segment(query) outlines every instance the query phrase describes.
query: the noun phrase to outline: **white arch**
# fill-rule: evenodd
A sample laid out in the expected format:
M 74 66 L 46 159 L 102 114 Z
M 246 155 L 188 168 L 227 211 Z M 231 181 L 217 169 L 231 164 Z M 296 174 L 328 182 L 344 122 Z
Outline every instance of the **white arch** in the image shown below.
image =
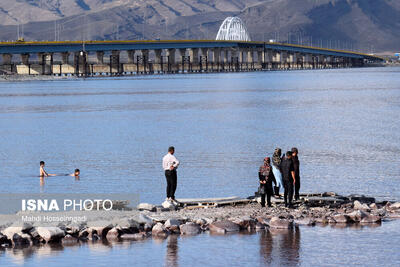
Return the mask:
M 237 17 L 227 17 L 223 22 L 220 27 L 216 37 L 216 40 L 222 40 L 241 41 L 251 41 L 251 40 L 246 27 L 241 19 Z

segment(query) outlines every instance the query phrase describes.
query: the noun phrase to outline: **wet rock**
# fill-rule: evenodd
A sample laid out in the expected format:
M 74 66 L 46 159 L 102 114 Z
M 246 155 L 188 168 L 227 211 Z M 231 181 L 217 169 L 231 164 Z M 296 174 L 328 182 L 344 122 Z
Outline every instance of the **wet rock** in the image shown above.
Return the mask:
M 32 228 L 29 232 L 29 234 L 32 238 L 32 242 L 35 244 L 45 243 L 46 241 L 41 237 L 36 228 Z
M 11 240 L 7 238 L 8 237 L 0 233 L 0 247 L 8 247 L 12 245 L 12 244 Z
M 75 237 L 69 234 L 67 234 L 61 241 L 62 244 L 65 245 L 74 245 L 78 243 L 78 239 Z
M 139 231 L 140 225 L 138 222 L 132 219 L 128 218 L 120 218 L 122 219 L 114 220 L 113 222 L 116 228 L 120 229 L 127 233 L 135 233 Z M 112 224 L 108 226 L 108 227 L 112 227 Z
M 329 220 L 327 216 L 320 216 L 322 217 L 317 217 L 315 218 L 315 222 L 321 224 L 327 224 Z
M 79 240 L 83 241 L 87 241 L 89 238 L 89 233 L 87 228 L 83 228 L 85 229 L 80 230 L 78 237 Z
M 269 227 L 271 228 L 282 229 L 288 229 L 292 227 L 293 226 L 293 222 L 290 220 L 286 219 L 282 219 L 278 217 L 272 217 L 269 223 Z
M 175 219 L 168 219 L 164 224 L 164 225 L 167 229 L 172 227 L 173 226 L 178 226 L 179 228 L 180 224 L 179 220 Z
M 361 220 L 361 223 L 381 223 L 381 218 L 379 216 L 373 215 L 369 214 L 371 215 L 369 215 L 365 217 Z
M 336 223 L 346 224 L 351 222 L 352 221 L 348 215 L 342 214 L 337 214 L 332 217 L 333 219 Z
M 355 201 L 354 202 L 354 208 L 355 210 L 359 210 L 370 211 L 370 209 L 368 205 L 366 204 L 362 204 L 357 200 Z
M 140 203 L 137 207 L 138 210 L 145 210 L 153 212 L 157 211 L 156 210 L 156 206 L 148 203 Z
M 144 231 L 147 232 L 151 232 L 152 228 L 152 224 L 150 224 L 146 223 L 143 228 Z
M 189 222 L 187 223 L 179 226 L 181 235 L 195 235 L 200 233 L 201 231 L 201 229 L 199 225 L 192 222 Z
M 2 231 L 3 235 L 4 235 L 10 240 L 12 240 L 15 233 L 22 234 L 22 227 L 18 226 L 20 227 L 15 226 L 11 226 L 9 227 L 8 227 Z
M 153 236 L 157 236 L 161 237 L 166 236 L 168 235 L 168 231 L 167 231 L 162 223 L 157 223 L 157 224 L 153 226 L 152 230 L 152 234 Z
M 211 233 L 223 233 L 232 232 L 236 232 L 240 231 L 240 226 L 230 221 L 225 220 L 227 221 L 225 221 L 220 221 L 214 222 L 209 225 L 209 229 Z
M 119 230 L 115 227 L 113 228 L 107 232 L 106 239 L 109 240 L 114 240 L 118 239 L 119 235 L 120 235 Z
M 201 226 L 208 224 L 207 223 L 207 221 L 206 220 L 201 218 L 202 219 L 199 219 L 195 220 L 195 223 Z
M 311 226 L 315 225 L 315 219 L 307 217 L 308 218 L 302 218 L 294 220 L 295 225 L 299 225 L 298 226 L 302 225 L 307 226 Z
M 257 222 L 255 228 L 257 230 L 261 230 L 265 229 L 265 225 L 259 222 Z
M 353 221 L 355 222 L 359 222 L 365 217 L 369 215 L 365 212 L 361 210 L 358 210 L 354 211 L 346 215 Z
M 390 210 L 396 210 L 400 209 L 400 202 L 395 202 L 397 203 L 394 203 L 389 206 Z
M 13 237 L 12 238 L 12 242 L 14 246 L 28 246 L 32 245 L 33 242 L 32 241 L 30 235 L 29 235 L 25 233 L 14 233 Z
M 36 230 L 40 237 L 48 243 L 51 242 L 58 242 L 65 236 L 65 232 L 59 228 L 57 227 L 37 227 Z
M 154 224 L 152 219 L 146 215 L 141 213 L 137 216 L 139 217 L 132 218 L 130 218 L 140 224 L 144 224 L 142 225 L 148 224 L 152 226 L 154 225 L 152 224 Z
M 369 205 L 370 209 L 374 210 L 378 209 L 377 205 L 375 204 L 377 203 L 373 203 Z
M 258 217 L 257 220 L 258 222 L 264 225 L 268 226 L 269 224 L 270 219 L 263 217 Z
M 237 218 L 232 221 L 234 223 L 240 226 L 241 229 L 254 229 L 256 224 L 256 220 L 253 219 L 249 217 L 243 217 L 241 218 Z
M 124 240 L 142 240 L 148 237 L 149 236 L 145 233 L 141 232 L 140 233 L 130 234 L 125 234 L 121 235 L 121 237 L 120 238 Z
M 88 234 L 89 232 L 88 238 L 91 239 L 98 238 L 93 236 L 96 235 L 100 238 L 105 238 L 108 231 L 112 229 L 113 228 L 113 224 L 109 222 L 105 221 L 95 221 L 91 222 L 88 222 L 87 228 Z

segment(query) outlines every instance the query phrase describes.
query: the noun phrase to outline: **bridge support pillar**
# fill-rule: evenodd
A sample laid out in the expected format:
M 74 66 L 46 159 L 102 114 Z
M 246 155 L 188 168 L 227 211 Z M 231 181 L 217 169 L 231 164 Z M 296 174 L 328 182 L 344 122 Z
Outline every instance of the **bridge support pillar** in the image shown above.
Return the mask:
M 273 54 L 273 63 L 274 67 L 272 68 L 276 69 L 280 69 L 281 67 L 281 51 L 274 51 Z
M 248 69 L 254 69 L 254 52 L 251 48 L 247 50 L 247 61 L 249 64 Z
M 175 59 L 176 49 L 168 49 L 168 55 L 169 65 L 170 63 L 173 68 L 174 68 L 175 63 Z
M 155 63 L 154 61 L 155 65 L 154 68 L 156 69 L 153 69 L 159 72 L 162 70 L 162 65 L 161 67 L 162 61 L 162 49 L 156 49 L 155 51 L 154 49 L 155 57 Z
M 135 60 L 135 50 L 127 50 L 128 60 L 128 64 L 134 64 Z
M 12 59 L 13 55 L 11 54 L 2 54 L 3 60 L 3 64 L 4 64 L 8 65 L 12 63 Z
M 64 64 L 68 64 L 69 62 L 69 57 L 70 53 L 68 52 L 62 52 L 61 55 L 61 63 Z
M 272 63 L 273 65 L 273 52 L 270 50 L 266 50 L 264 54 L 264 58 L 266 67 L 267 69 L 271 69 L 273 68 Z
M 97 63 L 100 64 L 104 64 L 104 51 L 96 51 L 96 55 Z
M 223 48 L 222 51 L 222 69 L 224 70 L 228 70 L 229 68 L 229 49 L 225 48 Z
M 25 53 L 20 55 L 22 64 L 25 65 L 29 65 L 29 61 L 30 55 L 29 53 Z
M 259 49 L 258 51 L 257 49 L 257 63 L 258 61 L 257 67 L 258 69 L 262 69 L 264 68 L 265 56 L 264 51 Z
M 213 65 L 213 70 L 215 70 L 219 71 L 220 59 L 221 50 L 219 48 L 215 48 L 212 50 L 213 54 L 213 61 L 212 59 Z

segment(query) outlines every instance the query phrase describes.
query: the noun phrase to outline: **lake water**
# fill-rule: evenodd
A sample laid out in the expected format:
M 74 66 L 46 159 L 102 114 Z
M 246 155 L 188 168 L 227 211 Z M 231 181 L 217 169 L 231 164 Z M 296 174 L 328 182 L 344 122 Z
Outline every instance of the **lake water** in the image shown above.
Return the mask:
M 165 198 L 165 179 L 161 166 L 161 160 L 169 145 L 174 145 L 179 161 L 177 197 L 193 197 L 250 196 L 257 190 L 257 172 L 264 156 L 271 155 L 276 146 L 285 151 L 294 146 L 298 147 L 301 164 L 302 192 L 334 191 L 341 194 L 364 194 L 387 199 L 400 199 L 400 122 L 400 68 L 366 68 L 358 69 L 187 75 L 154 76 L 134 78 L 44 81 L 0 83 L 0 151 L 1 193 L 138 193 L 142 202 L 159 203 Z M 271 265 L 328 265 L 332 262 L 343 265 L 351 264 L 355 254 L 362 265 L 385 265 L 399 259 L 399 222 L 392 222 L 377 229 L 360 229 L 302 228 L 291 236 L 237 235 L 226 237 L 212 237 L 205 235 L 189 238 L 179 238 L 172 246 L 180 247 L 176 261 L 181 265 L 221 265 L 223 259 L 238 265 L 259 264 L 271 261 Z M 35 266 L 39 264 L 84 262 L 83 258 L 89 254 L 89 260 L 99 259 L 98 264 L 154 261 L 159 266 L 167 258 L 169 242 L 146 241 L 142 242 L 100 247 L 93 250 L 91 246 L 46 249 L 28 254 L 26 262 Z M 51 173 L 72 173 L 75 168 L 81 169 L 80 181 L 70 177 L 51 177 L 39 182 L 39 160 L 45 160 L 47 171 Z M 0 261 L 13 262 L 10 252 L 0 252 Z M 275 245 L 271 248 L 265 245 L 272 239 Z M 288 252 L 284 247 L 288 238 L 290 242 Z M 359 256 L 359 249 L 365 249 L 366 253 Z M 384 257 L 377 257 L 379 250 Z M 350 252 L 338 249 L 349 248 Z

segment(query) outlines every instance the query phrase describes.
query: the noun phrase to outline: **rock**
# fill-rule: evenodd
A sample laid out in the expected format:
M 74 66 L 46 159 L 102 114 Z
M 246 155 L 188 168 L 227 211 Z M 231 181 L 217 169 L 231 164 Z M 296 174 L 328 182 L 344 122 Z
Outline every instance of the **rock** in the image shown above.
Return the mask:
M 324 224 L 328 223 L 328 218 L 326 216 L 323 216 L 315 218 L 315 222 L 317 223 Z
M 201 231 L 201 230 L 200 226 L 192 222 L 189 222 L 187 223 L 179 226 L 181 235 L 195 235 L 200 233 Z
M 157 224 L 153 226 L 152 231 L 152 235 L 155 236 L 167 236 L 168 234 L 168 233 L 163 224 L 161 223 L 157 223 Z
M 214 222 L 209 225 L 209 229 L 211 233 L 220 233 L 235 232 L 239 232 L 240 230 L 240 226 L 230 221 L 226 221 L 228 220 L 224 221 L 220 221 Z
M 176 219 L 168 219 L 164 224 L 164 225 L 167 229 L 172 227 L 173 226 L 178 226 L 178 227 L 180 226 L 180 222 Z
M 46 242 L 39 234 L 36 228 L 32 228 L 29 232 L 29 234 L 32 238 L 32 242 L 35 244 L 45 243 Z
M 357 210 L 352 212 L 346 215 L 353 221 L 355 222 L 359 222 L 365 217 L 369 215 L 363 211 L 359 210 Z
M 14 233 L 14 234 L 12 238 L 12 242 L 14 245 L 15 246 L 28 246 L 32 245 L 33 242 L 32 241 L 30 235 L 29 235 L 25 233 Z
M 361 220 L 361 223 L 381 223 L 381 218 L 379 216 L 373 215 L 369 214 L 371 215 L 369 215 L 365 217 Z
M 234 223 L 240 226 L 241 229 L 254 229 L 256 224 L 256 220 L 253 219 L 249 217 L 243 217 L 241 218 L 237 218 L 232 221 Z
M 67 234 L 61 241 L 62 244 L 65 245 L 74 245 L 78 243 L 78 239 L 69 234 Z
M 166 201 L 163 202 L 162 205 L 163 208 L 171 210 L 175 210 L 176 208 L 176 206 L 171 202 L 166 200 Z
M 144 224 L 142 225 L 148 224 L 152 226 L 154 225 L 152 224 L 154 224 L 152 219 L 146 215 L 141 213 L 140 213 L 138 217 L 136 218 L 130 218 L 140 224 Z
M 7 237 L 7 236 L 4 235 L 0 233 L 0 247 L 8 247 L 12 245 L 11 239 L 10 241 Z
M 334 197 L 338 195 L 334 192 L 325 192 L 320 195 L 323 197 Z
M 307 226 L 311 226 L 315 225 L 315 220 L 312 218 L 302 218 L 294 220 L 295 225 L 299 225 L 298 226 L 302 225 Z
M 144 231 L 147 232 L 151 232 L 152 230 L 152 224 L 150 224 L 146 223 L 143 228 Z
M 290 229 L 293 225 L 292 221 L 287 219 L 282 219 L 278 217 L 272 217 L 269 223 L 269 227 L 271 228 L 282 229 Z
M 114 227 L 115 228 L 113 228 L 107 232 L 106 239 L 109 240 L 114 240 L 118 239 L 119 235 L 119 233 L 118 229 Z
M 89 239 L 94 237 L 92 236 L 95 234 L 100 238 L 105 238 L 108 231 L 112 229 L 113 228 L 113 224 L 107 221 L 91 221 L 93 222 L 88 222 L 87 226 L 87 230 L 89 234 Z
M 142 240 L 148 237 L 146 233 L 140 232 L 141 233 L 129 234 L 125 234 L 121 235 L 121 237 L 120 238 L 124 240 Z
M 362 204 L 357 200 L 355 201 L 354 202 L 354 209 L 356 210 L 360 210 L 369 211 L 370 209 L 368 205 L 366 204 Z
M 12 226 L 10 226 L 3 230 L 3 235 L 4 235 L 10 240 L 12 240 L 15 233 L 22 234 L 22 227 Z
M 140 203 L 137 207 L 138 210 L 149 210 L 147 211 L 155 212 L 156 210 L 156 206 L 152 204 L 146 203 Z
M 346 224 L 351 222 L 351 220 L 349 216 L 344 214 L 337 214 L 332 217 L 335 222 L 337 223 L 341 223 Z
M 376 204 L 377 203 L 373 203 L 369 205 L 370 209 L 377 210 L 378 208 Z
M 255 228 L 257 229 L 255 230 L 260 230 L 265 229 L 265 225 L 259 222 L 257 222 Z
M 40 237 L 48 243 L 51 242 L 57 242 L 61 240 L 65 235 L 65 232 L 59 228 L 57 227 L 37 227 L 36 230 Z
M 400 202 L 397 202 L 392 204 L 388 207 L 392 210 L 395 210 L 400 209 Z
M 130 218 L 120 218 L 122 219 L 114 220 L 113 221 L 114 225 L 119 229 L 121 229 L 127 232 L 135 233 L 139 231 L 140 225 L 138 222 Z M 109 225 L 109 227 L 111 226 L 112 228 L 112 225 Z
M 208 224 L 207 223 L 207 221 L 206 220 L 201 218 L 202 219 L 198 219 L 194 222 L 197 224 L 201 226 Z
M 83 229 L 79 232 L 78 239 L 82 241 L 87 241 L 88 239 L 89 233 L 87 228 L 86 228 L 84 229 Z

